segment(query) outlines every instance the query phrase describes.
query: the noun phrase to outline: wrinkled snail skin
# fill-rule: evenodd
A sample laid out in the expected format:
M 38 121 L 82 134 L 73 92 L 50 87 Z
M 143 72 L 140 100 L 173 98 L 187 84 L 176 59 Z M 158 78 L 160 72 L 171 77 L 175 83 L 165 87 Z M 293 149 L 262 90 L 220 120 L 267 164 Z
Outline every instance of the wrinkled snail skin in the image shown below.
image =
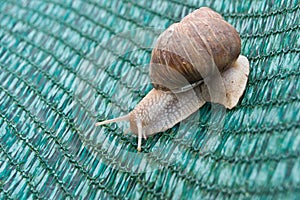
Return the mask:
M 143 99 L 135 108 L 129 115 L 131 116 L 130 121 L 130 125 L 132 133 L 138 134 L 136 123 L 137 119 L 142 121 L 143 130 L 147 136 L 160 132 L 164 131 L 172 127 L 179 122 L 186 118 L 193 113 L 199 109 L 205 102 L 204 100 L 201 100 L 194 95 L 196 95 L 193 90 L 189 90 L 181 93 L 175 94 L 171 92 L 167 92 L 159 90 L 153 88 Z
M 160 35 L 153 50 L 150 65 L 150 77 L 154 87 L 131 112 L 124 116 L 96 123 L 97 126 L 114 122 L 127 121 L 130 123 L 130 131 L 138 136 L 138 151 L 141 151 L 141 146 L 142 138 L 164 131 L 172 127 L 195 112 L 207 102 L 219 103 L 230 109 L 236 106 L 245 89 L 248 78 L 249 70 L 249 64 L 248 59 L 244 56 L 240 55 L 241 43 L 239 35 L 235 29 L 229 24 L 217 13 L 208 8 L 200 8 L 182 19 L 181 22 L 172 25 Z

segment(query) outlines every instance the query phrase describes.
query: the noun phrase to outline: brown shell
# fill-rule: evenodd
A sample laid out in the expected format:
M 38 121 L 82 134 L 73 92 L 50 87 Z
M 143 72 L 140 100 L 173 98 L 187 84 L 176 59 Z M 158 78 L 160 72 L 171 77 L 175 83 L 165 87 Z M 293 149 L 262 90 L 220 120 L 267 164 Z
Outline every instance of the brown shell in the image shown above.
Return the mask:
M 189 84 L 194 84 L 213 74 L 217 70 L 221 72 L 225 71 L 239 56 L 241 47 L 241 41 L 238 33 L 233 26 L 232 26 L 223 19 L 221 15 L 208 8 L 201 8 L 193 12 L 182 19 L 181 22 L 173 24 L 159 36 L 156 46 L 153 50 L 150 65 L 150 77 L 154 86 L 156 89 L 173 90 L 184 87 Z

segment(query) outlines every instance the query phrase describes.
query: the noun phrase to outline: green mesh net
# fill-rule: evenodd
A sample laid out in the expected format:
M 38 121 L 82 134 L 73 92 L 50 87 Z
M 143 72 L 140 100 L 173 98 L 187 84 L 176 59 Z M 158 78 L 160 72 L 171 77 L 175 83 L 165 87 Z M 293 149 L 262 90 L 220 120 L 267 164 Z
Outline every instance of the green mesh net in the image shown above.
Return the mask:
M 93 0 L 33 0 L 15 1 L 1 0 L 0 7 L 0 191 L 0 199 L 103 199 L 122 198 L 137 199 L 141 198 L 176 199 L 240 199 L 244 198 L 267 199 L 297 199 L 300 195 L 300 75 L 299 68 L 300 52 L 300 5 L 298 0 L 242 1 L 227 0 L 223 1 L 189 0 L 182 2 L 178 0 L 122 0 L 97 1 Z M 248 56 L 250 63 L 250 74 L 245 93 L 237 107 L 231 110 L 224 110 L 222 106 L 207 103 L 198 112 L 166 132 L 158 134 L 143 141 L 141 154 L 136 152 L 136 136 L 122 134 L 128 125 L 124 123 L 95 127 L 95 121 L 116 117 L 129 112 L 151 89 L 147 65 L 150 59 L 151 49 L 160 32 L 201 6 L 207 6 L 217 11 L 240 32 L 242 40 L 242 54 Z

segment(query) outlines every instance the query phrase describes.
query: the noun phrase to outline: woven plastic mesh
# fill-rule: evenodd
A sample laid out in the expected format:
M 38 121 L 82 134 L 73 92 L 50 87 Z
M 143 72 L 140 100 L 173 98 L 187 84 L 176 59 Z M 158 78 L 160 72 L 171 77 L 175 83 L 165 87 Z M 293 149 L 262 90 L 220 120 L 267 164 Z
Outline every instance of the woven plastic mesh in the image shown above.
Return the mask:
M 137 198 L 212 199 L 232 198 L 295 199 L 300 196 L 300 78 L 299 63 L 300 55 L 300 8 L 298 0 L 242 1 L 218 0 L 214 1 L 198 0 L 159 0 L 155 1 L 115 0 L 104 1 L 88 0 L 36 0 L 19 1 L 1 0 L 0 7 L 0 183 L 0 199 L 78 199 Z M 94 127 L 96 121 L 115 117 L 127 113 L 150 91 L 151 87 L 146 66 L 150 59 L 151 45 L 159 35 L 154 30 L 164 29 L 201 6 L 208 6 L 220 13 L 240 32 L 242 40 L 242 53 L 248 57 L 250 62 L 250 74 L 245 93 L 237 107 L 224 113 L 212 110 L 213 104 L 207 104 L 191 117 L 168 131 L 156 135 L 143 142 L 141 154 L 136 153 L 137 139 L 131 135 L 124 136 L 125 123 Z M 127 34 L 118 34 L 128 31 L 139 35 L 138 39 Z M 139 33 L 147 28 L 146 34 Z

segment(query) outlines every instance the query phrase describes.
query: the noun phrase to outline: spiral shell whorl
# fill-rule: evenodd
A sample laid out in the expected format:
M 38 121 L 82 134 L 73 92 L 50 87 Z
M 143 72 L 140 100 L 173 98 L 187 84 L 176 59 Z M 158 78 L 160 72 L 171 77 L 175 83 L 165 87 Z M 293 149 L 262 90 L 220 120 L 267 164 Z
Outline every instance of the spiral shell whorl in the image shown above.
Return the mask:
M 188 84 L 192 84 L 202 80 L 211 75 L 217 70 L 221 72 L 225 70 L 236 60 L 240 53 L 241 45 L 241 41 L 238 33 L 233 26 L 232 26 L 224 20 L 221 15 L 208 8 L 200 8 L 182 19 L 181 22 L 174 24 L 161 34 L 157 41 L 156 45 L 152 52 L 150 68 L 150 77 L 154 86 L 156 89 L 171 90 L 184 87 Z

